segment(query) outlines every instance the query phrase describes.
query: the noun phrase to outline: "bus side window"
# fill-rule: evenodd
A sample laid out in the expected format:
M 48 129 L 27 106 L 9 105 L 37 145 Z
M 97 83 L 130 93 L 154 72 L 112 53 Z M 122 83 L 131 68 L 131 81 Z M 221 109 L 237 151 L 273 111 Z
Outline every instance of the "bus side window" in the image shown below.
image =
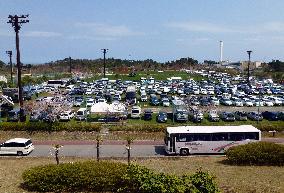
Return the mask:
M 258 133 L 245 133 L 245 139 L 259 140 Z
M 228 139 L 228 134 L 226 133 L 213 133 L 212 136 L 212 141 L 227 141 Z
M 230 140 L 233 141 L 240 141 L 244 140 L 245 136 L 245 134 L 243 133 L 230 133 Z
M 198 134 L 198 140 L 201 141 L 211 141 L 211 137 L 210 134 Z
M 186 136 L 187 138 L 186 134 L 179 134 L 177 141 L 182 142 L 186 142 L 187 140 Z

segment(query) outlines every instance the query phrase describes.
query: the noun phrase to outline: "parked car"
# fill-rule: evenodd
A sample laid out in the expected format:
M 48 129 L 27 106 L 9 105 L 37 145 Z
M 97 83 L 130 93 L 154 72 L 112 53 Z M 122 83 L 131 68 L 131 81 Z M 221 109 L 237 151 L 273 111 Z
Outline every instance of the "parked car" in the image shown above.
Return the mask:
M 170 102 L 168 98 L 163 98 L 162 97 L 161 102 L 164 107 L 169 107 L 170 106 Z
M 188 113 L 186 111 L 179 109 L 178 108 L 174 114 L 174 120 L 178 122 L 184 122 L 188 121 Z
M 59 121 L 69 121 L 74 117 L 74 113 L 71 111 L 66 111 L 62 113 L 60 113 L 59 117 Z
M 143 102 L 147 102 L 148 99 L 146 93 L 145 94 L 141 94 L 141 101 Z
M 246 121 L 247 119 L 247 113 L 243 111 L 236 111 L 235 114 L 235 119 L 239 121 Z
M 141 108 L 138 106 L 133 106 L 131 110 L 131 113 L 130 117 L 134 119 L 140 119 L 141 113 Z
M 159 101 L 156 95 L 151 95 L 150 100 L 150 104 L 154 106 L 158 106 L 159 105 Z
M 271 121 L 275 121 L 279 120 L 279 115 L 278 117 L 279 113 L 277 112 L 272 112 L 266 111 L 262 113 L 263 118 L 268 120 Z
M 220 101 L 220 104 L 227 106 L 231 106 L 233 104 L 231 100 L 226 98 L 222 98 Z
M 160 111 L 157 116 L 157 122 L 162 123 L 166 123 L 167 121 L 167 113 L 165 112 Z
M 81 108 L 76 112 L 75 119 L 80 121 L 85 120 L 87 119 L 87 115 L 89 114 L 88 110 L 85 108 Z
M 92 107 L 95 103 L 95 99 L 91 98 L 89 98 L 86 102 L 86 107 Z
M 29 121 L 32 122 L 37 122 L 41 120 L 42 120 L 42 116 L 41 115 L 42 113 L 38 111 L 32 111 L 30 115 L 30 117 Z
M 144 114 L 144 120 L 152 120 L 152 113 L 153 113 L 151 109 L 145 109 Z
M 256 121 L 262 121 L 263 118 L 261 114 L 258 114 L 258 112 L 249 112 L 247 115 L 248 119 Z
M 19 156 L 27 155 L 33 151 L 34 149 L 34 147 L 31 140 L 30 139 L 22 138 L 13 138 L 15 139 L 11 139 L 1 144 L 0 145 L 0 154 L 9 155 L 14 155 L 12 154 Z
M 216 110 L 211 110 L 208 115 L 208 120 L 212 122 L 219 122 L 220 119 L 219 115 L 218 115 Z
M 220 118 L 224 121 L 229 121 L 234 122 L 235 121 L 235 117 L 233 113 L 231 112 L 223 112 L 220 114 Z
M 7 121 L 10 122 L 18 122 L 20 119 L 20 109 L 16 109 L 12 110 L 8 112 Z M 26 115 L 23 109 L 24 119 L 24 120 L 26 119 Z

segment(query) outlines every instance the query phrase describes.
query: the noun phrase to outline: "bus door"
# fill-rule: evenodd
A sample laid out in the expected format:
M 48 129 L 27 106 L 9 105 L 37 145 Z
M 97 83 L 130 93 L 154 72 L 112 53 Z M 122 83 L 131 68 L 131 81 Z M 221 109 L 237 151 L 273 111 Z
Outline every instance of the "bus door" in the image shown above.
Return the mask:
M 176 137 L 173 135 L 171 135 L 169 140 L 170 142 L 170 152 L 176 152 L 175 145 L 175 143 L 176 139 L 175 141 Z

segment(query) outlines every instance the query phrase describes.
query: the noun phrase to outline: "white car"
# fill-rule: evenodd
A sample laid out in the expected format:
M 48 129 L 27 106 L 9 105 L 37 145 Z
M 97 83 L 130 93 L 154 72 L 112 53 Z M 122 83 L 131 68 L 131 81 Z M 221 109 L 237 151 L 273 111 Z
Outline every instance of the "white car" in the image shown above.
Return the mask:
M 22 138 L 13 138 L 15 139 L 11 139 L 1 144 L 0 145 L 0 154 L 5 155 L 9 155 L 13 154 L 19 156 L 27 155 L 33 151 L 34 149 L 34 147 L 31 140 L 30 139 Z
M 200 94 L 205 95 L 207 95 L 207 90 L 202 88 L 201 90 L 200 88 Z
M 141 101 L 143 102 L 147 102 L 148 99 L 146 94 L 141 94 Z
M 141 108 L 138 106 L 133 106 L 131 110 L 131 118 L 137 119 L 138 118 L 139 119 L 141 115 Z
M 162 105 L 165 107 L 169 107 L 170 106 L 170 102 L 168 98 L 163 98 L 162 101 Z
M 193 89 L 193 94 L 195 95 L 199 95 L 200 92 L 199 89 Z
M 252 107 L 254 104 L 251 100 L 247 99 L 244 99 L 244 102 L 245 106 Z
M 243 101 L 241 100 L 235 100 L 234 103 L 234 105 L 238 107 L 242 107 L 243 105 Z
M 86 103 L 86 107 L 90 107 L 94 105 L 95 104 L 95 100 L 91 98 L 87 100 Z
M 264 99 L 264 105 L 267 106 L 274 106 L 274 105 L 273 101 L 266 99 Z
M 259 106 L 264 106 L 264 102 L 262 100 L 256 99 L 254 104 L 256 104 L 254 105 L 258 107 Z
M 74 116 L 74 113 L 71 111 L 66 111 L 62 113 L 59 115 L 59 120 L 62 121 L 67 121 L 71 120 Z
M 211 100 L 212 105 L 217 106 L 221 105 L 220 104 L 219 98 L 218 100 L 216 97 L 212 97 Z
M 217 111 L 213 110 L 211 110 L 208 115 L 208 117 L 209 121 L 216 122 L 218 122 L 220 119 L 219 114 L 218 116 Z
M 93 93 L 92 89 L 87 89 L 85 93 L 87 95 L 92 95 Z

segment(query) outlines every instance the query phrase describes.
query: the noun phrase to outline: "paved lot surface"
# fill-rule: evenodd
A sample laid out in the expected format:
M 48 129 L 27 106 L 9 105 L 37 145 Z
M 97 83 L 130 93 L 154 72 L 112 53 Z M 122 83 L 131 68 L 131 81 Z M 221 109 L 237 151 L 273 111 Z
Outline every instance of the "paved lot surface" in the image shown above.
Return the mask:
M 64 145 L 60 150 L 59 156 L 63 156 L 87 157 L 96 157 L 96 146 L 94 145 Z M 159 145 L 133 145 L 131 149 L 131 156 L 134 157 L 153 157 L 164 156 L 163 146 Z M 127 157 L 127 153 L 126 146 L 124 145 L 102 145 L 100 148 L 100 156 L 103 157 L 114 157 L 116 158 Z M 34 151 L 28 156 L 45 157 L 50 157 L 54 156 L 54 150 L 52 146 L 48 145 L 36 145 Z

